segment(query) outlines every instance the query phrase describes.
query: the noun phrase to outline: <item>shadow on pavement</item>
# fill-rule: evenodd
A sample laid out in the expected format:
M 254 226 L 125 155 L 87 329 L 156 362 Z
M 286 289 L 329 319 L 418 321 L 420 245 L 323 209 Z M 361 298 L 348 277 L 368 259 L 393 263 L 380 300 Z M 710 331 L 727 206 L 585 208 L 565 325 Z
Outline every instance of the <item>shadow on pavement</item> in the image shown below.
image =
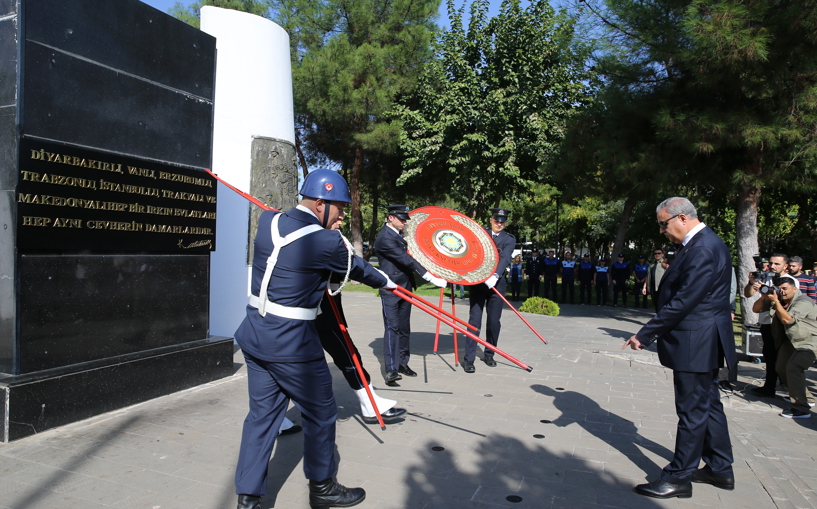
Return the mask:
M 554 406 L 563 413 L 551 423 L 557 426 L 562 427 L 575 423 L 591 434 L 600 439 L 623 454 L 642 470 L 647 478 L 657 479 L 664 465 L 657 465 L 642 452 L 642 447 L 670 461 L 674 453 L 665 447 L 638 434 L 638 429 L 634 423 L 602 408 L 595 401 L 580 393 L 573 391 L 562 391 L 543 385 L 535 384 L 530 387 L 536 392 L 554 398 Z

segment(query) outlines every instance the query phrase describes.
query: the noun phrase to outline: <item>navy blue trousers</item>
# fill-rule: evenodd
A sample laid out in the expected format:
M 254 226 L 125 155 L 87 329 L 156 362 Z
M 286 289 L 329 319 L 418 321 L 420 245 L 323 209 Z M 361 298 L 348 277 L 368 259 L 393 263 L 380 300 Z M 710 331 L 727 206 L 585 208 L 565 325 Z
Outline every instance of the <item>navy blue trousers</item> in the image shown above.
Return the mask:
M 304 435 L 304 472 L 307 479 L 319 481 L 332 477 L 335 472 L 335 445 L 337 409 L 332 389 L 332 377 L 324 358 L 302 363 L 283 363 L 267 362 L 244 353 L 247 369 L 250 410 L 244 422 L 238 462 L 235 477 L 236 493 L 261 496 L 266 494 L 267 471 L 273 447 L 290 399 L 301 412 Z
M 407 366 L 410 358 L 410 322 L 411 304 L 389 291 L 381 290 L 381 298 L 384 322 L 384 370 L 389 371 L 397 370 L 401 366 Z
M 468 330 L 479 337 L 483 313 L 484 309 L 486 312 L 486 330 L 485 341 L 492 345 L 497 347 L 501 325 L 500 320 L 504 302 L 496 292 L 481 283 L 470 287 L 469 296 L 470 309 L 469 318 L 469 324 L 477 328 L 477 332 Z M 465 336 L 465 347 L 464 360 L 470 362 L 475 361 L 477 341 Z M 506 288 L 505 280 L 500 280 L 496 286 L 497 290 L 503 294 Z M 484 348 L 484 356 L 491 357 L 495 354 L 492 350 Z
M 679 420 L 677 430 L 675 452 L 671 463 L 663 469 L 661 479 L 676 484 L 690 482 L 690 476 L 699 466 L 701 459 L 716 474 L 733 478 L 732 464 L 733 460 L 731 443 L 726 419 L 720 397 L 718 386 L 718 369 L 708 372 L 698 373 L 673 371 L 676 410 Z

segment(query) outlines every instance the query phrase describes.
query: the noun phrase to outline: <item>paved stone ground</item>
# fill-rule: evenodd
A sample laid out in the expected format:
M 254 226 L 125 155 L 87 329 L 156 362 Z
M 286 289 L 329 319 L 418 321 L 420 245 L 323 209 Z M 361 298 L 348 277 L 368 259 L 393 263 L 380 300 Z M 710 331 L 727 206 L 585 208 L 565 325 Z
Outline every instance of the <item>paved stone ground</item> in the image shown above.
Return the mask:
M 337 450 L 340 482 L 368 490 L 361 508 L 604 508 L 722 507 L 733 508 L 814 507 L 817 484 L 817 419 L 789 420 L 776 415 L 786 405 L 781 398 L 762 400 L 738 392 L 724 396 L 734 449 L 737 490 L 728 493 L 708 485 L 695 485 L 692 499 L 653 500 L 633 494 L 633 485 L 655 479 L 672 454 L 676 421 L 670 372 L 659 365 L 655 352 L 621 351 L 620 344 L 650 316 L 643 310 L 589 306 L 562 306 L 561 317 L 526 316 L 551 343 L 544 345 L 507 309 L 504 313 L 500 348 L 535 368 L 531 374 L 500 358 L 499 367 L 489 368 L 479 361 L 475 375 L 454 367 L 452 335 L 444 330 L 438 357 L 433 353 L 434 321 L 417 309 L 413 311 L 412 366 L 421 376 L 403 380 L 398 388 L 384 387 L 378 376 L 382 332 L 379 299 L 370 294 L 346 293 L 343 297 L 353 336 L 382 396 L 395 398 L 410 412 L 403 421 L 389 425 L 386 431 L 361 421 L 353 393 L 333 366 L 339 411 Z M 235 508 L 232 478 L 247 401 L 242 353 L 237 352 L 232 377 L 0 446 L 0 507 L 17 509 L 170 508 Z M 280 438 L 272 457 L 265 507 L 308 508 L 308 496 L 301 463 L 301 434 Z M 761 383 L 762 366 L 741 361 L 739 389 Z M 287 416 L 300 423 L 299 412 L 292 407 Z M 466 314 L 466 301 L 458 300 L 459 315 Z M 520 502 L 508 501 L 509 496 L 522 497 Z

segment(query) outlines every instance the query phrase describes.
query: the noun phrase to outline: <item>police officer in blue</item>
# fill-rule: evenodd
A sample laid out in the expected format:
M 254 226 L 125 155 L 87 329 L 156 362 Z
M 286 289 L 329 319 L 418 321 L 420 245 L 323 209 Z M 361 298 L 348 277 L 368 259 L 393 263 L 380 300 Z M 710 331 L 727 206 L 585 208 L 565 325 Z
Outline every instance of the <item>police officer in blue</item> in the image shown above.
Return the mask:
M 402 234 L 409 217 L 409 207 L 405 205 L 390 205 L 388 209 L 387 222 L 379 233 L 374 246 L 381 270 L 394 282 L 410 291 L 415 287 L 414 272 L 418 272 L 424 279 L 441 288 L 447 286 L 447 281 L 430 273 L 407 252 L 407 243 Z M 385 381 L 387 385 L 396 385 L 397 381 L 402 379 L 401 374 L 411 377 L 416 377 L 417 373 L 409 367 L 410 351 L 410 322 L 411 304 L 390 292 L 381 292 L 381 298 L 384 322 L 384 357 Z
M 561 291 L 561 303 L 567 303 L 566 297 L 568 291 L 569 292 L 570 300 L 570 304 L 574 304 L 574 285 L 576 269 L 576 263 L 571 252 L 567 251 L 565 254 L 565 259 L 561 261 L 562 290 Z
M 489 231 L 499 254 L 499 259 L 495 274 L 491 275 L 486 281 L 470 287 L 469 297 L 470 305 L 469 324 L 476 327 L 478 336 L 482 321 L 483 309 L 487 308 L 486 329 L 486 341 L 493 346 L 497 346 L 501 325 L 500 320 L 504 302 L 501 297 L 494 292 L 493 287 L 503 296 L 506 288 L 505 272 L 510 263 L 516 240 L 514 236 L 504 231 L 510 210 L 499 208 L 491 208 L 492 216 L 490 220 L 491 227 Z M 467 373 L 475 373 L 476 341 L 466 337 L 464 358 L 462 362 L 463 369 Z M 483 360 L 488 367 L 495 367 L 494 352 L 486 348 Z
M 646 287 L 648 276 L 650 266 L 646 263 L 644 255 L 638 255 L 638 262 L 634 265 L 633 275 L 635 279 L 634 289 L 635 305 L 637 308 L 639 303 L 639 298 L 643 299 L 642 304 L 642 308 L 647 308 L 647 296 Z
M 614 307 L 617 306 L 618 300 L 618 295 L 622 294 L 622 304 L 625 308 L 627 305 L 627 286 L 630 275 L 629 263 L 624 261 L 624 253 L 619 253 L 617 262 L 613 263 L 611 270 L 611 274 L 614 294 L 613 303 L 614 301 Z
M 596 298 L 597 306 L 607 305 L 607 292 L 610 281 L 609 267 L 607 266 L 606 259 L 602 257 L 599 260 L 599 265 L 595 266 L 593 283 L 596 287 Z
M 557 302 L 557 282 L 560 265 L 560 260 L 555 256 L 555 252 L 551 250 L 548 252 L 548 256 L 542 261 L 544 280 L 544 298 L 549 299 L 550 292 L 552 289 L 552 301 Z
M 585 253 L 578 267 L 578 276 L 580 288 L 580 304 L 584 305 L 585 304 L 590 305 L 592 298 L 591 285 L 592 287 L 595 271 L 595 266 L 591 261 L 589 253 Z
M 331 271 L 345 273 L 351 261 L 350 277 L 367 285 L 388 290 L 397 287 L 394 283 L 362 259 L 352 254 L 339 232 L 329 229 L 351 200 L 346 182 L 339 174 L 328 170 L 313 170 L 304 181 L 300 193 L 303 197 L 299 205 L 283 213 L 267 211 L 260 216 L 254 251 L 250 302 L 247 308 L 247 315 L 235 333 L 235 338 L 242 350 L 246 362 L 250 408 L 244 424 L 235 480 L 239 509 L 261 509 L 260 497 L 265 496 L 268 462 L 288 404 L 291 399 L 301 412 L 304 432 L 304 475 L 309 479 L 310 505 L 313 509 L 354 506 L 366 497 L 362 488 L 347 488 L 335 481 L 335 427 L 337 409 L 332 389 L 332 380 L 314 321 Z

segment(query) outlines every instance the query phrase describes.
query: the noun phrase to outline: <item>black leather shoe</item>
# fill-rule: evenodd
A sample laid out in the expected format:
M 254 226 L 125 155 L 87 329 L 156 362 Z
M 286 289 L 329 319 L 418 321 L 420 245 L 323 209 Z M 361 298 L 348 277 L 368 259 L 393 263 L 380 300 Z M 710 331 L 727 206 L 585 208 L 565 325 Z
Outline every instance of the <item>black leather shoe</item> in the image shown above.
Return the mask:
M 485 364 L 489 367 L 496 367 L 497 363 L 496 362 L 493 358 L 493 356 L 484 356 L 483 360 Z
M 262 509 L 260 502 L 260 496 L 248 495 L 239 495 L 238 500 L 237 509 Z
M 702 468 L 692 473 L 691 481 L 697 483 L 704 483 L 712 485 L 725 490 L 734 490 L 735 484 L 734 477 L 719 476 L 707 468 Z
M 323 481 L 309 481 L 309 487 L 310 493 L 309 497 L 310 507 L 313 509 L 328 509 L 334 507 L 351 507 L 361 502 L 365 499 L 365 491 L 361 488 L 348 488 L 340 484 L 330 478 Z
M 385 420 L 393 419 L 401 416 L 405 414 L 407 410 L 400 408 L 393 408 L 381 413 L 381 417 Z M 376 417 L 367 417 L 363 417 L 364 422 L 371 423 L 377 423 L 378 421 Z
M 398 373 L 404 374 L 405 375 L 409 377 L 415 377 L 419 375 L 414 371 L 407 365 L 403 365 L 405 366 L 400 366 L 398 369 Z
M 660 479 L 646 484 L 637 485 L 635 488 L 636 493 L 655 498 L 670 498 L 674 497 L 685 498 L 690 498 L 692 495 L 692 486 L 691 482 L 680 484 L 674 484 Z
M 398 381 L 398 380 L 402 380 L 402 376 L 395 370 L 391 370 L 393 371 L 387 371 L 385 375 L 385 381 L 387 384 Z
M 463 361 L 462 364 L 463 369 L 465 373 L 473 373 L 475 372 L 475 368 L 473 362 L 465 361 Z
M 293 426 L 287 429 L 279 431 L 279 436 L 282 436 L 294 434 L 298 433 L 302 431 L 302 427 L 299 425 L 293 425 Z

